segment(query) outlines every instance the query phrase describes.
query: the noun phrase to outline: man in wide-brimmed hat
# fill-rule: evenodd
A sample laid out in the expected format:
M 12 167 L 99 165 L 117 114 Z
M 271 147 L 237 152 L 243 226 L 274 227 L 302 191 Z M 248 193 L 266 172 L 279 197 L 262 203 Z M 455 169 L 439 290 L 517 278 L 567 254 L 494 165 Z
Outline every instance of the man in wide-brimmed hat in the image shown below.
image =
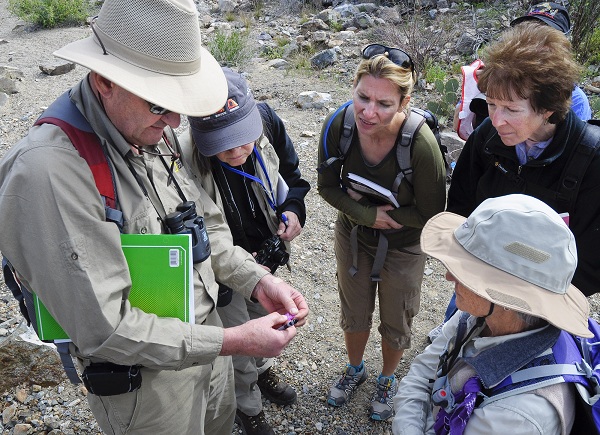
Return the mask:
M 25 295 L 33 290 L 71 339 L 70 354 L 76 358 L 88 391 L 89 404 L 103 432 L 114 434 L 230 434 L 235 413 L 233 375 L 230 355 L 277 356 L 297 333 L 295 327 L 277 330 L 292 314 L 301 326 L 309 309 L 300 293 L 256 264 L 251 255 L 232 245 L 231 235 L 218 209 L 205 192 L 192 182 L 179 158 L 178 144 L 173 129 L 180 125 L 180 114 L 199 116 L 211 114 L 223 106 L 227 96 L 227 84 L 217 61 L 201 45 L 196 7 L 192 0 L 105 0 L 98 17 L 90 24 L 94 35 L 61 48 L 55 54 L 92 70 L 86 77 L 49 107 L 24 139 L 14 146 L 0 162 L 0 247 Z M 181 203 L 195 203 L 197 216 L 203 216 L 212 255 L 196 259 L 193 269 L 195 323 L 186 323 L 174 318 L 161 318 L 132 307 L 128 299 L 131 281 L 120 240 L 120 233 L 157 234 L 169 232 L 169 216 Z M 224 329 L 216 312 L 217 280 L 261 303 L 270 314 L 237 327 Z
M 394 399 L 396 414 L 393 424 L 393 434 L 489 434 L 522 433 L 569 434 L 575 419 L 575 386 L 557 375 L 532 389 L 516 389 L 514 394 L 501 394 L 493 401 L 480 400 L 491 396 L 498 385 L 506 386 L 505 380 L 522 368 L 552 363 L 551 355 L 562 331 L 583 337 L 593 337 L 588 328 L 589 305 L 585 296 L 571 283 L 577 264 L 575 238 L 562 218 L 544 202 L 528 195 L 514 194 L 484 200 L 468 218 L 449 212 L 438 213 L 425 225 L 421 238 L 422 249 L 429 255 L 440 260 L 447 270 L 446 279 L 454 284 L 459 311 L 444 325 L 440 334 L 424 352 L 415 358 Z

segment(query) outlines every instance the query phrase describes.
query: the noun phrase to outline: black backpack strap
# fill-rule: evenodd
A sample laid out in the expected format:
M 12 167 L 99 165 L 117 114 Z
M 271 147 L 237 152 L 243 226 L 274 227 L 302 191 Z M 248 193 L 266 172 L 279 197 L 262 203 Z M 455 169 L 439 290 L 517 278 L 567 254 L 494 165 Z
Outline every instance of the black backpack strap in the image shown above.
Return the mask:
M 266 103 L 258 103 L 257 105 L 263 124 L 263 132 L 271 144 L 274 144 L 273 130 L 273 126 L 274 122 L 270 112 Z
M 342 130 L 340 138 L 339 148 L 341 156 L 345 156 L 347 153 L 351 143 L 355 128 L 354 112 L 353 108 L 353 104 L 349 104 L 346 108 L 344 115 Z
M 19 284 L 14 274 L 12 266 L 4 256 L 2 258 L 2 269 L 4 278 L 6 285 L 11 291 L 14 297 L 19 303 L 19 308 L 23 316 L 26 320 L 28 325 L 31 325 L 31 318 L 27 309 L 23 293 Z
M 68 378 L 72 384 L 76 384 L 83 383 L 79 377 L 69 350 L 69 345 L 70 341 L 60 341 L 54 343 L 56 347 L 63 366 L 63 368 Z
M 30 317 L 29 309 L 34 310 L 33 304 L 32 294 L 18 282 L 14 274 L 14 270 L 12 266 L 5 257 L 2 257 L 2 265 L 3 275 L 7 286 L 11 291 L 16 300 L 18 301 L 20 310 L 27 322 L 28 326 L 33 326 L 37 334 L 37 324 L 31 322 L 35 318 L 35 310 Z M 54 343 L 58 352 L 66 374 L 71 383 L 75 384 L 82 383 L 80 379 L 69 351 L 69 341 L 58 341 Z
M 590 120 L 584 127 L 579 137 L 576 141 L 577 145 L 572 152 L 569 160 L 565 166 L 559 182 L 558 188 L 553 190 L 533 183 L 527 182 L 519 175 L 513 171 L 505 168 L 502 166 L 495 155 L 490 153 L 490 164 L 498 169 L 509 179 L 513 182 L 519 191 L 536 197 L 550 204 L 558 202 L 562 206 L 571 213 L 581 186 L 581 181 L 584 176 L 600 145 L 600 130 L 599 121 L 595 120 Z M 494 134 L 485 139 L 486 141 L 492 138 Z
M 600 145 L 600 127 L 591 123 L 586 123 L 579 140 L 578 145 L 573 153 L 562 178 L 558 189 L 557 198 L 560 201 L 565 201 L 568 205 L 567 210 L 571 211 L 581 185 L 581 180 L 585 174 Z

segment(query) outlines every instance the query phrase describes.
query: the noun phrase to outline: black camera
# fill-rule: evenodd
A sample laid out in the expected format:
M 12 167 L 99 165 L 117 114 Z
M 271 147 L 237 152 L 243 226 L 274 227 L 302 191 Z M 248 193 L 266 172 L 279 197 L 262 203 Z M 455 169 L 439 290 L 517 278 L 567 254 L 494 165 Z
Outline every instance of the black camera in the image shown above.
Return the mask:
M 255 258 L 256 262 L 269 268 L 271 273 L 274 273 L 278 267 L 287 264 L 289 259 L 289 254 L 286 250 L 285 245 L 278 235 L 274 235 L 263 242 Z
M 187 201 L 180 204 L 176 207 L 176 211 L 171 213 L 166 216 L 165 220 L 169 233 L 174 234 L 191 234 L 192 238 L 192 255 L 194 263 L 200 263 L 207 259 L 210 255 L 211 251 L 210 244 L 203 217 L 196 214 L 196 204 L 192 201 Z

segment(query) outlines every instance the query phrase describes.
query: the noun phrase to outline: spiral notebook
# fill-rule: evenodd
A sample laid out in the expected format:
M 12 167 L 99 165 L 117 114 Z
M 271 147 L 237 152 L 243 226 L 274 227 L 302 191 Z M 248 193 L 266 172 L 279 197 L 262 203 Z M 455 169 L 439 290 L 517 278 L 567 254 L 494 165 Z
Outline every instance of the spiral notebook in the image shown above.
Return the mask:
M 190 234 L 121 234 L 122 247 L 129 269 L 132 283 L 129 299 L 131 305 L 149 313 L 153 313 L 160 317 L 171 317 L 178 318 L 185 322 L 194 323 L 194 304 L 192 254 L 192 243 Z M 59 324 L 52 316 L 37 296 L 33 294 L 38 336 L 42 340 L 48 341 L 59 340 L 68 340 L 68 336 Z

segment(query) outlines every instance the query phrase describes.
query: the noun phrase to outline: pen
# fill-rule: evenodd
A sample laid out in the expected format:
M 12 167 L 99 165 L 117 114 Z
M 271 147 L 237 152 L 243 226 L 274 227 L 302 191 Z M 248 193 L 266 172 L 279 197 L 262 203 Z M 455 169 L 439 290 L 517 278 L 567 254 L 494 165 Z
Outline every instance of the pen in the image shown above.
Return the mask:
M 288 219 L 286 215 L 282 213 L 281 215 L 281 219 L 287 229 L 288 226 Z

